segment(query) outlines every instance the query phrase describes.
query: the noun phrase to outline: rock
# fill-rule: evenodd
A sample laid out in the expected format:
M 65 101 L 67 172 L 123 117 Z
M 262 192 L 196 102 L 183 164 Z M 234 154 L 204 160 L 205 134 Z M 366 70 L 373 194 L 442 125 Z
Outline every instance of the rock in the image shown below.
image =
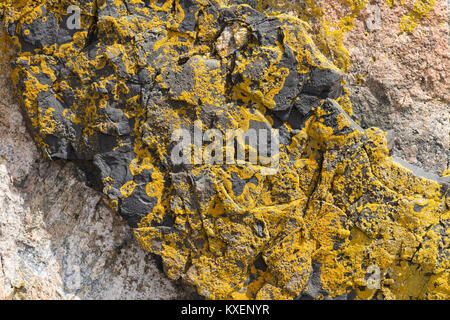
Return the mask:
M 379 1 L 359 7 L 351 29 L 338 35 L 342 37 L 342 48 L 337 45 L 332 54 L 336 62 L 346 55 L 341 49 L 348 48 L 348 60 L 351 64 L 345 76 L 353 107 L 353 117 L 365 128 L 376 126 L 392 133 L 392 154 L 402 158 L 413 164 L 421 167 L 440 175 L 450 166 L 450 141 L 448 133 L 449 119 L 449 99 L 450 83 L 448 72 L 450 67 L 449 44 L 449 7 L 446 1 L 434 1 L 434 7 L 427 16 L 422 18 L 412 32 L 402 32 L 401 21 L 410 11 L 416 0 L 408 0 L 401 3 L 393 0 L 394 6 L 387 5 L 392 1 Z M 350 14 L 348 7 L 343 1 L 317 1 L 317 6 L 323 10 L 325 19 L 331 23 L 330 28 L 340 30 L 336 25 L 340 19 L 347 19 Z M 316 37 L 336 41 L 332 34 L 323 35 L 323 28 L 321 23 L 312 17 L 310 22 L 313 26 Z
M 80 165 L 89 175 L 91 183 L 109 198 L 111 208 L 125 218 L 143 247 L 161 258 L 167 277 L 194 285 L 201 296 L 211 299 L 245 298 L 250 299 L 278 299 L 310 297 L 317 299 L 387 298 L 447 299 L 449 295 L 448 200 L 449 178 L 430 175 L 390 157 L 385 132 L 375 128 L 364 129 L 351 118 L 352 112 L 342 78 L 349 65 L 342 45 L 333 47 L 342 54 L 332 63 L 316 46 L 305 22 L 293 16 L 255 9 L 261 6 L 240 4 L 226 6 L 219 2 L 182 1 L 158 8 L 153 4 L 117 1 L 113 3 L 83 2 L 81 28 L 70 37 L 65 15 L 46 4 L 1 4 L 9 43 L 15 44 L 12 78 L 21 95 L 21 103 L 37 145 L 50 160 L 64 159 Z M 51 212 L 61 206 L 84 203 L 91 209 L 75 218 L 85 237 L 68 237 L 64 216 L 49 222 L 58 236 L 56 255 L 66 252 L 63 280 L 67 293 L 83 294 L 82 282 L 99 278 L 109 263 L 97 256 L 105 250 L 80 252 L 74 244 L 88 244 L 93 235 L 111 232 L 115 223 L 94 225 L 91 214 L 101 201 L 83 197 L 85 191 L 78 192 L 68 178 L 58 191 L 58 201 L 36 204 L 30 198 L 59 176 L 57 172 L 49 172 L 41 165 L 36 168 L 39 178 L 23 180 L 20 184 L 33 208 L 42 206 Z M 127 247 L 120 251 L 139 267 L 136 278 L 148 267 L 144 254 Z M 386 103 L 399 100 L 400 93 L 393 91 L 386 97 Z M 109 292 L 105 284 L 92 293 L 95 298 Z M 29 25 L 36 24 L 49 32 L 31 33 Z M 87 280 L 78 258 L 89 266 L 90 274 Z M 350 2 L 353 13 L 362 10 L 359 4 Z M 397 80 L 398 74 L 393 73 L 394 78 L 381 84 L 386 87 Z M 58 27 L 47 22 L 57 16 Z M 128 280 L 116 285 L 122 288 L 129 284 Z M 22 283 L 13 287 L 20 291 Z
M 409 162 L 441 175 L 449 166 L 450 153 L 450 141 L 448 133 L 449 120 L 449 101 L 450 81 L 448 75 L 450 60 L 448 45 L 449 34 L 448 19 L 448 8 L 445 1 L 436 1 L 435 6 L 428 17 L 410 34 L 400 33 L 399 20 L 405 8 L 397 8 L 393 10 L 384 4 L 380 4 L 381 26 L 379 30 L 370 31 L 366 38 L 364 28 L 359 18 L 355 24 L 355 28 L 350 32 L 344 44 L 350 50 L 350 58 L 353 62 L 348 79 L 356 117 L 364 127 L 377 126 L 385 130 L 393 130 L 394 136 L 393 154 L 403 158 Z M 354 84 L 357 74 L 363 75 L 361 85 Z
M 0 94 L 1 98 L 0 109 L 0 201 L 0 299 L 174 299 L 186 297 L 186 290 L 164 276 L 154 257 L 144 251 L 132 236 L 132 231 L 123 220 L 112 212 L 100 193 L 86 186 L 84 174 L 72 164 L 64 161 L 50 162 L 43 160 L 26 130 L 19 106 L 14 102 L 9 83 L 6 60 L 3 55 L 1 60 Z

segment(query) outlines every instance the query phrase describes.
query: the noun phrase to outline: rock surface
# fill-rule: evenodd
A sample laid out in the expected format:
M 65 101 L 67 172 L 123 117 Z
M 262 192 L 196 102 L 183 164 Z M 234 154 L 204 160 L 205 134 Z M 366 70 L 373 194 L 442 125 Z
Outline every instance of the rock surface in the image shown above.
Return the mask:
M 312 33 L 318 43 L 325 43 L 321 48 L 336 64 L 348 70 L 345 75 L 353 107 L 353 116 L 363 128 L 375 126 L 389 132 L 390 149 L 393 154 L 439 175 L 449 168 L 450 158 L 450 138 L 448 129 L 450 125 L 449 104 L 450 79 L 447 72 L 450 68 L 449 31 L 450 12 L 447 1 L 419 1 L 415 0 L 395 1 L 342 1 L 338 0 L 322 1 L 315 1 L 316 6 L 312 6 L 310 1 L 277 1 L 284 12 L 297 12 L 309 19 L 313 28 Z M 433 8 L 423 18 L 418 20 L 416 27 L 410 32 L 402 32 L 401 21 L 414 8 L 414 4 L 420 2 L 433 3 Z
M 412 5 L 412 1 L 406 1 L 405 7 L 399 6 L 394 10 L 381 1 L 373 5 L 379 9 L 379 27 L 368 29 L 368 20 L 374 15 L 368 14 L 367 8 L 356 21 L 355 26 L 346 36 L 343 44 L 349 49 L 351 65 L 347 79 L 354 108 L 354 115 L 364 128 L 376 126 L 390 132 L 391 148 L 393 154 L 404 159 L 413 164 L 440 175 L 450 167 L 450 101 L 449 97 L 450 87 L 449 13 L 447 4 L 443 1 L 436 1 L 435 6 L 428 17 L 421 22 L 412 33 L 407 34 L 400 31 L 400 18 Z
M 6 21 L 11 36 L 17 29 L 22 55 L 16 60 L 14 78 L 24 91 L 23 104 L 38 146 L 51 158 L 81 160 L 95 186 L 101 185 L 111 201 L 111 206 L 127 219 L 144 247 L 162 257 L 166 273 L 173 279 L 182 278 L 197 287 L 200 294 L 209 298 L 355 298 L 444 298 L 448 297 L 448 182 L 435 176 L 427 180 L 391 160 L 383 133 L 375 129 L 363 130 L 345 114 L 353 111 L 344 103 L 342 108 L 328 97 L 342 101 L 341 73 L 317 51 L 301 21 L 288 16 L 269 17 L 247 6 L 225 7 L 185 1 L 174 7 L 168 6 L 145 8 L 142 4 L 119 3 L 114 5 L 84 6 L 86 33 L 70 34 L 59 21 L 66 21 L 59 9 L 48 7 L 33 8 L 29 21 L 16 20 L 14 9 Z M 97 210 L 107 214 L 98 195 L 92 199 L 83 197 L 87 189 L 79 182 L 80 192 L 66 189 L 75 183 L 69 172 L 79 172 L 68 164 L 56 170 L 33 164 L 31 177 L 16 179 L 16 189 L 24 189 L 24 202 L 33 210 L 55 212 L 47 223 L 57 238 L 43 243 L 63 262 L 64 294 L 76 294 L 81 297 L 107 296 L 111 286 L 130 289 L 124 295 L 138 294 L 129 278 L 103 275 L 112 253 L 100 260 L 97 254 L 74 249 L 73 243 L 89 243 L 80 233 L 88 233 L 100 247 L 106 245 L 95 237 L 116 239 L 115 221 L 93 224 Z M 179 127 L 189 127 L 198 119 L 211 128 L 224 129 L 275 128 L 281 131 L 280 170 L 276 175 L 266 175 L 260 165 L 194 166 L 176 166 L 169 155 L 173 147 L 167 134 Z M 71 208 L 67 202 L 92 204 L 85 214 L 76 214 L 69 224 L 76 225 L 73 238 L 67 236 L 64 217 L 55 218 L 59 206 Z M 371 114 L 380 103 L 351 88 L 354 109 Z M 139 266 L 136 275 L 142 283 L 141 269 L 152 265 L 138 249 L 126 248 L 123 254 L 133 259 L 131 266 Z M 56 198 L 41 199 L 41 189 L 60 176 L 64 177 Z M 379 272 L 378 287 L 373 289 L 367 279 L 373 266 Z M 55 274 L 53 266 L 41 266 L 34 259 L 30 270 Z M 144 282 L 145 293 L 135 297 L 147 296 L 156 282 Z M 14 294 L 21 294 L 22 284 L 9 285 Z M 35 55 L 30 59 L 26 52 L 35 48 L 44 55 Z M 40 256 L 27 247 L 16 251 L 22 253 Z M 32 279 L 30 290 L 41 287 L 39 280 Z M 106 241 L 108 248 L 123 247 L 113 241 Z M 381 80 L 385 87 L 399 79 Z M 397 100 L 388 99 L 382 102 L 391 107 Z M 126 230 L 121 228 L 116 238 L 123 239 Z M 27 227 L 30 213 L 22 215 Z M 32 237 L 33 233 L 25 229 L 23 236 Z M 72 201 L 75 193 L 81 197 L 79 202 Z M 4 195 L 11 193 L 11 187 L 5 188 Z M 139 30 L 153 30 L 145 35 Z M 384 92 L 376 86 L 377 95 Z M 35 239 L 46 239 L 39 233 Z
M 19 107 L 13 100 L 7 68 L 7 60 L 4 56 L 0 61 L 2 73 L 0 79 L 0 242 L 0 299 L 176 299 L 186 297 L 186 293 L 179 284 L 167 279 L 159 268 L 156 260 L 143 250 L 132 235 L 132 231 L 123 220 L 111 211 L 101 194 L 86 186 L 84 175 L 73 165 L 64 161 L 54 162 L 43 161 L 26 129 Z

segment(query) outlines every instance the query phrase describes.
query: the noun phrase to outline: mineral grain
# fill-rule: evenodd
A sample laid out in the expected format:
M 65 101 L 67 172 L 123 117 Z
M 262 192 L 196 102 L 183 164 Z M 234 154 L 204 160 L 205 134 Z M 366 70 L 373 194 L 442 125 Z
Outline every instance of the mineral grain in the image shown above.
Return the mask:
M 166 274 L 173 279 L 183 279 L 197 288 L 199 294 L 210 299 L 240 298 L 253 299 L 331 298 L 340 299 L 403 298 L 448 299 L 450 295 L 449 236 L 450 215 L 449 178 L 431 175 L 390 157 L 385 133 L 375 127 L 364 130 L 353 121 L 342 74 L 344 64 L 336 66 L 316 47 L 306 22 L 290 15 L 267 10 L 259 3 L 190 0 L 110 1 L 7 1 L 0 4 L 10 44 L 15 48 L 13 82 L 20 92 L 24 111 L 37 144 L 47 158 L 75 160 L 89 171 L 93 183 L 109 197 L 111 207 L 126 218 L 143 247 L 162 258 Z M 226 136 L 226 130 L 278 129 L 280 150 L 270 158 L 278 164 L 275 173 L 262 158 L 256 162 L 176 164 L 171 156 L 174 148 L 172 133 L 178 129 L 194 130 L 200 122 L 203 130 L 214 129 Z M 71 23 L 78 11 L 67 10 L 74 5 L 80 10 L 79 29 Z

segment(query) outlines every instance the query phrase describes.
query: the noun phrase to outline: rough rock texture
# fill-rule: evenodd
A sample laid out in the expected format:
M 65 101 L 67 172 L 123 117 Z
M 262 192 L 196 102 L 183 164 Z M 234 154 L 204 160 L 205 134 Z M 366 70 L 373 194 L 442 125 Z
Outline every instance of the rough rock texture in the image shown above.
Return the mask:
M 180 288 L 178 284 L 168 280 L 158 268 L 155 259 L 145 252 L 133 237 L 131 230 L 122 219 L 113 213 L 100 194 L 85 185 L 84 175 L 72 164 L 65 162 L 52 162 L 44 161 L 26 130 L 19 107 L 12 98 L 7 67 L 8 60 L 0 59 L 2 73 L 0 79 L 0 258 L 0 299 L 174 299 L 186 297 L 185 291 Z
M 346 72 L 345 77 L 353 106 L 353 116 L 363 128 L 377 126 L 389 132 L 389 148 L 393 154 L 439 175 L 449 168 L 450 156 L 450 141 L 449 130 L 450 122 L 448 93 L 450 89 L 449 21 L 450 11 L 446 1 L 415 0 L 395 1 L 390 0 L 362 1 L 331 0 L 321 1 L 297 0 L 299 1 L 266 1 L 277 3 L 277 9 L 292 14 L 297 14 L 307 19 L 313 28 L 311 33 L 323 52 L 334 62 Z M 417 15 L 417 22 L 407 27 L 402 22 L 409 21 L 409 16 L 414 15 L 415 8 L 421 8 L 423 14 Z
M 161 256 L 168 277 L 182 279 L 197 287 L 199 293 L 208 298 L 424 298 L 449 298 L 449 220 L 448 179 L 426 174 L 390 158 L 384 132 L 373 128 L 363 130 L 346 115 L 352 113 L 342 83 L 342 73 L 316 47 L 303 22 L 291 16 L 261 12 L 247 5 L 226 6 L 215 2 L 187 1 L 73 2 L 63 1 L 43 4 L 9 1 L 4 5 L 6 28 L 17 51 L 13 80 L 22 91 L 22 103 L 37 144 L 48 157 L 77 160 L 89 173 L 91 181 L 108 195 L 112 207 L 128 220 L 141 244 L 149 251 Z M 258 163 L 176 165 L 170 156 L 173 148 L 171 133 L 178 128 L 193 129 L 196 120 L 201 120 L 206 129 L 216 128 L 221 132 L 230 129 L 277 128 L 280 132 L 281 151 L 271 157 L 279 160 L 278 173 L 268 172 L 261 157 Z M 83 14 L 82 31 L 75 32 L 66 28 L 66 8 L 70 2 L 81 6 Z M 379 285 L 373 288 L 368 280 L 373 269 L 378 270 Z M 69 261 L 68 274 L 76 274 Z
M 448 7 L 445 1 L 436 1 L 434 9 L 430 13 L 411 33 L 402 33 L 400 29 L 400 20 L 411 8 L 414 1 L 406 1 L 404 6 L 389 7 L 384 1 L 376 1 L 369 7 L 364 9 L 356 20 L 354 28 L 345 35 L 343 43 L 349 51 L 351 64 L 347 79 L 353 104 L 353 114 L 363 127 L 377 126 L 390 133 L 392 153 L 416 165 L 440 175 L 450 167 L 450 101 L 449 97 L 450 85 L 449 14 Z M 330 7 L 335 1 L 324 1 L 320 4 L 331 11 Z M 336 4 L 332 10 L 336 11 Z

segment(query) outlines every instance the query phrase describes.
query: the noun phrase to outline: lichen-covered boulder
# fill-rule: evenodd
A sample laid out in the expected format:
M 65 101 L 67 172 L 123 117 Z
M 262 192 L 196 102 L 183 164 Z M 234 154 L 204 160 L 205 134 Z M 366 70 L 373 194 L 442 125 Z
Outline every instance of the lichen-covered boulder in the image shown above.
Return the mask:
M 135 235 L 145 249 L 161 257 L 167 274 L 172 279 L 182 278 L 197 288 L 200 295 L 213 299 L 237 298 L 256 299 L 312 298 L 401 298 L 444 299 L 449 297 L 449 179 L 430 176 L 389 157 L 385 134 L 376 128 L 363 130 L 351 120 L 345 96 L 342 74 L 317 48 L 309 35 L 307 23 L 288 15 L 269 13 L 256 1 L 226 3 L 222 1 L 183 0 L 118 1 L 54 1 L 48 2 L 7 0 L 0 5 L 11 45 L 15 46 L 13 81 L 21 95 L 23 108 L 37 144 L 49 159 L 68 159 L 84 165 L 111 201 L 111 207 L 124 217 L 135 230 Z

